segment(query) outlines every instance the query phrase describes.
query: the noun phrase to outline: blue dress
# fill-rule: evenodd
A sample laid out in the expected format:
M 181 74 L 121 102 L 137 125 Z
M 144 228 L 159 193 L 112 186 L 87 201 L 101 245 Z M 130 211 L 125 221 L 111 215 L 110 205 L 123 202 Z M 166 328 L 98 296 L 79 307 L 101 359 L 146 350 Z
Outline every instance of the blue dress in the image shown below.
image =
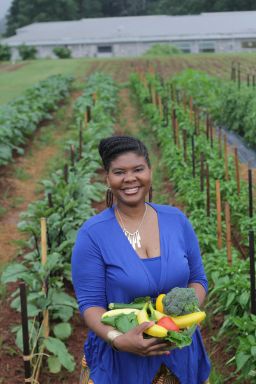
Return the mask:
M 114 209 L 109 208 L 85 222 L 79 230 L 72 257 L 72 279 L 81 314 L 89 307 L 98 306 L 106 308 L 110 302 L 118 302 L 129 303 L 137 297 L 146 296 L 156 297 L 161 293 L 166 293 L 175 286 L 187 287 L 189 283 L 196 282 L 201 284 L 207 292 L 207 281 L 202 263 L 198 242 L 190 222 L 182 212 L 176 208 L 169 206 L 150 204 L 157 213 L 160 237 L 161 270 L 158 284 L 145 263 L 137 254 L 124 234 L 115 216 Z M 153 379 L 163 362 L 177 377 L 181 384 L 201 384 L 209 377 L 210 369 L 210 363 L 203 345 L 199 329 L 193 334 L 193 341 L 191 345 L 182 349 L 174 349 L 170 355 L 143 357 L 131 353 L 115 351 L 103 340 L 90 330 L 84 348 L 85 356 L 91 371 L 91 378 L 95 384 L 151 384 Z

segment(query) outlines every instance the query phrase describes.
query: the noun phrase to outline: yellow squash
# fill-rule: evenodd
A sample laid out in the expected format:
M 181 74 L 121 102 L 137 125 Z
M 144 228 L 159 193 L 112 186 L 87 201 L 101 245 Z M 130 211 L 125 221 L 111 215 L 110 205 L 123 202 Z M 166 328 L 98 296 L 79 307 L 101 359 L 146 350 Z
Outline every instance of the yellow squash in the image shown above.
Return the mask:
M 179 328 L 184 328 L 191 327 L 192 325 L 201 323 L 205 318 L 206 317 L 206 313 L 202 311 L 198 311 L 200 312 L 195 312 L 188 314 L 180 316 L 175 317 L 171 317 L 171 318 Z
M 169 332 L 165 328 L 156 324 L 146 329 L 144 332 L 145 333 L 149 335 L 154 337 L 158 337 L 163 338 L 167 336 L 167 332 Z M 147 313 L 147 303 L 139 312 L 137 315 L 137 319 L 139 324 L 141 324 L 144 322 L 149 322 L 150 320 Z
M 160 312 L 164 313 L 163 301 L 162 303 L 164 296 L 165 298 L 165 294 L 162 294 L 158 295 L 158 296 L 156 300 L 156 310 Z
M 171 318 L 179 328 L 183 329 L 189 327 L 193 326 L 192 325 L 201 323 L 205 318 L 206 317 L 206 313 L 202 311 L 192 313 L 180 316 L 175 317 L 167 315 L 157 310 L 154 310 L 154 315 L 157 321 L 161 319 L 163 317 L 167 316 Z
M 110 317 L 122 314 L 128 314 L 133 313 L 137 315 L 139 311 L 138 309 L 130 308 L 124 308 L 122 309 L 116 309 L 105 312 L 102 316 L 102 318 Z

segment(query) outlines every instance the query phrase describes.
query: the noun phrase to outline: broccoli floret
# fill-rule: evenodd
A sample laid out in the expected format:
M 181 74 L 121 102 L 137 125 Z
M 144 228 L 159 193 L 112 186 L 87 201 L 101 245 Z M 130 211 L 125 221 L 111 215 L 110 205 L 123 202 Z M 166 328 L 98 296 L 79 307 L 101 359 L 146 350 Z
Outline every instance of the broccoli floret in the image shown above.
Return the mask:
M 164 296 L 163 301 L 164 313 L 174 316 L 178 316 L 194 312 L 199 311 L 199 302 L 197 297 L 193 288 L 183 288 L 175 287 Z

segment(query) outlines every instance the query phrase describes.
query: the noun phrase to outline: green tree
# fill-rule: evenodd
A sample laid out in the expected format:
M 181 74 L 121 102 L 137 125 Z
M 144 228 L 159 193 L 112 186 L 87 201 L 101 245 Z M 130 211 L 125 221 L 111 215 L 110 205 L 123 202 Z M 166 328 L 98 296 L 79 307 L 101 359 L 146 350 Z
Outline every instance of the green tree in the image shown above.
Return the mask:
M 78 1 L 74 0 L 32 0 L 34 1 L 26 0 L 14 0 L 11 6 L 9 13 L 7 17 L 7 35 L 13 35 L 17 28 L 36 22 L 49 21 L 68 20 L 72 20 L 77 18 Z

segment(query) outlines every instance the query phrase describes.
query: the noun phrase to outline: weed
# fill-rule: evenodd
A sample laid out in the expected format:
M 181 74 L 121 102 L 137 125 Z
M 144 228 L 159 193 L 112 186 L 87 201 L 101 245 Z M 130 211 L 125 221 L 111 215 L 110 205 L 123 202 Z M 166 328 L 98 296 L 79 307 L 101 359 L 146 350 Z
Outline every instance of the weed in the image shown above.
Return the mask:
M 16 196 L 18 197 L 13 197 L 10 203 L 10 207 L 12 208 L 16 208 L 24 202 L 24 198 L 21 196 Z
M 14 173 L 15 178 L 16 178 L 23 181 L 28 180 L 29 180 L 31 176 L 22 168 L 20 168 L 16 167 Z
M 7 213 L 7 209 L 4 207 L 0 205 L 0 217 L 2 217 Z

